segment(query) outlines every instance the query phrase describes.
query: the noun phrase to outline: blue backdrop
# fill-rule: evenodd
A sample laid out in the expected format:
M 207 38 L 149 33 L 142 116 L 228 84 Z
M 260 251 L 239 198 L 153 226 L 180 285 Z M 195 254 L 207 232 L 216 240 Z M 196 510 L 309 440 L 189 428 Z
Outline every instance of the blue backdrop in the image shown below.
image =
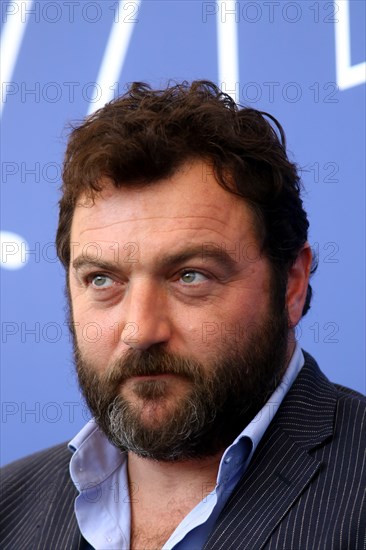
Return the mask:
M 66 141 L 65 124 L 80 119 L 124 90 L 125 83 L 136 79 L 164 86 L 167 80 L 207 78 L 215 81 L 238 101 L 272 113 L 283 125 L 287 134 L 290 153 L 301 169 L 305 188 L 304 200 L 311 222 L 310 242 L 319 254 L 319 270 L 313 281 L 314 299 L 312 311 L 303 320 L 296 331 L 303 347 L 315 356 L 328 377 L 365 393 L 365 161 L 365 3 L 357 0 L 285 2 L 281 1 L 202 2 L 198 1 L 23 1 L 3 1 L 1 8 L 2 217 L 1 270 L 2 283 L 1 462 L 6 462 L 73 436 L 88 418 L 76 385 L 64 304 L 64 273 L 56 258 L 54 243 L 62 157 Z

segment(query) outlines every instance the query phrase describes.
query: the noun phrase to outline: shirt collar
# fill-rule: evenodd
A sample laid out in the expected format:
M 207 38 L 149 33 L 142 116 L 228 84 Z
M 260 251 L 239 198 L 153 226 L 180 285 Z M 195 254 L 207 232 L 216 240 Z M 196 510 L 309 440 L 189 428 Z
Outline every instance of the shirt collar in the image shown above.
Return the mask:
M 121 451 L 113 445 L 99 428 L 94 419 L 91 419 L 69 443 L 68 446 L 73 455 L 70 463 L 70 472 L 73 482 L 80 488 L 88 484 L 92 481 L 95 485 L 101 483 L 126 461 L 127 453 Z

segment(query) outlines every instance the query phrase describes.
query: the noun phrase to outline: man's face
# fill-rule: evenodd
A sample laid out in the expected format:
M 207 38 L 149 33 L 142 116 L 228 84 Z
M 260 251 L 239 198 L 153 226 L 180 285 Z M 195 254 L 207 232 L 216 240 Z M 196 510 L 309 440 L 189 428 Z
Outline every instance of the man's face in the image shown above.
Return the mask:
M 101 427 L 115 444 L 144 456 L 162 460 L 177 460 L 212 454 L 223 448 L 240 432 L 264 403 L 286 367 L 287 339 L 287 315 L 285 306 L 279 311 L 273 311 L 271 303 L 271 279 L 268 261 L 261 255 L 255 232 L 253 214 L 245 203 L 219 186 L 207 164 L 197 161 L 186 164 L 170 178 L 146 187 L 116 189 L 107 182 L 104 192 L 91 204 L 81 199 L 74 212 L 71 235 L 70 291 L 79 379 L 88 403 Z

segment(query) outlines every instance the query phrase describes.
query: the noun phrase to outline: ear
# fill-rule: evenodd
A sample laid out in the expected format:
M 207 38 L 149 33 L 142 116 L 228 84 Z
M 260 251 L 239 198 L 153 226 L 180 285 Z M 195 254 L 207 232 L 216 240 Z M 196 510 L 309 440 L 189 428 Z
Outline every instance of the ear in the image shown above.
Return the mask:
M 295 327 L 301 318 L 302 312 L 306 297 L 312 261 L 312 253 L 309 243 L 307 242 L 298 255 L 296 260 L 290 269 L 288 276 L 287 290 L 286 295 L 286 300 L 288 311 L 289 323 L 291 328 Z

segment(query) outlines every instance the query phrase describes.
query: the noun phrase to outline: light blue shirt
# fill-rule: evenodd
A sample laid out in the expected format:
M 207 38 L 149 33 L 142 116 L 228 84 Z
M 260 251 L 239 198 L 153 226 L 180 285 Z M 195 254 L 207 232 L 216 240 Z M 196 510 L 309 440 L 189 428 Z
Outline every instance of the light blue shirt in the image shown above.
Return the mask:
M 127 470 L 127 453 L 122 452 L 112 445 L 92 419 L 69 443 L 69 447 L 73 454 L 70 461 L 70 475 L 79 493 L 75 501 L 75 513 L 80 530 L 83 536 L 95 550 L 128 550 L 130 546 L 130 527 L 131 517 L 130 502 L 138 498 L 138 490 L 129 492 Z M 304 363 L 304 357 L 297 343 L 287 370 L 280 384 L 264 406 L 250 423 L 225 451 L 220 462 L 215 489 L 202 499 L 181 522 L 164 545 L 163 550 L 200 550 L 203 546 L 212 530 L 217 518 L 233 490 L 245 471 L 259 443 L 286 394 L 293 383 Z

